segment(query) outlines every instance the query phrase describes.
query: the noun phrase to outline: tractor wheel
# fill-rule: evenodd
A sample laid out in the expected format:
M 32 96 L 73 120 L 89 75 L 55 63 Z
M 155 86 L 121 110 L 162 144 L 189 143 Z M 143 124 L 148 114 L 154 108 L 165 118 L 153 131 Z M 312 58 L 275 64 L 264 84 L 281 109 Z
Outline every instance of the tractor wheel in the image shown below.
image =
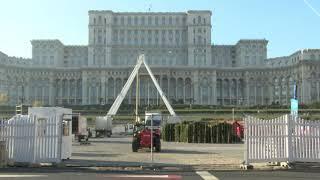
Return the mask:
M 132 150 L 133 152 L 137 152 L 139 148 L 139 143 L 137 139 L 135 137 L 132 142 Z
M 111 133 L 109 132 L 107 132 L 106 136 L 110 138 L 111 137 Z
M 161 150 L 161 142 L 159 138 L 157 138 L 155 142 L 156 142 L 155 146 L 155 150 L 156 152 L 160 152 Z

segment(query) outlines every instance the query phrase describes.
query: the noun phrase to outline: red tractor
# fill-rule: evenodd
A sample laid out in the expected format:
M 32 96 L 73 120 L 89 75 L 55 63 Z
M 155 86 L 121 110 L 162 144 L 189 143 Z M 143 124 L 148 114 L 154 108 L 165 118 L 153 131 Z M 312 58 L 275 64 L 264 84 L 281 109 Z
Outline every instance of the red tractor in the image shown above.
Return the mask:
M 156 153 L 161 151 L 161 139 L 160 141 L 161 136 L 161 132 L 160 128 L 153 128 L 153 143 L 152 141 L 153 147 L 151 147 L 151 128 L 145 125 L 136 125 L 134 129 L 132 145 L 132 151 L 137 153 L 138 149 L 147 148 L 154 148 Z

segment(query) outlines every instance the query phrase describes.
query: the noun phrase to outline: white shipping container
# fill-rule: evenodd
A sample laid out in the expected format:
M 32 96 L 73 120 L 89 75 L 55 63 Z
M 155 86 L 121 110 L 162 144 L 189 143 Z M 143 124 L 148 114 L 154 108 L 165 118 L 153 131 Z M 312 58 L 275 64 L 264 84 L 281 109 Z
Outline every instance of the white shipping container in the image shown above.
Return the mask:
M 112 134 L 112 119 L 111 117 L 103 116 L 99 116 L 97 117 L 96 118 L 96 122 L 95 120 L 96 127 L 95 129 L 97 133 L 103 133 L 103 134 L 108 136 L 109 138 Z

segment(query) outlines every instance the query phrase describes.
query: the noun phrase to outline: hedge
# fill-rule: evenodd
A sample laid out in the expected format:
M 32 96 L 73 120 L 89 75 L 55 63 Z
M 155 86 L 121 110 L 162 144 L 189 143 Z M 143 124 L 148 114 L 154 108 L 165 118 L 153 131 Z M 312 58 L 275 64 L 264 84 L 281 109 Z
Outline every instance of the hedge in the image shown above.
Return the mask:
M 242 140 L 234 133 L 232 124 L 230 124 L 225 122 L 221 123 L 209 122 L 182 122 L 184 123 L 172 124 L 167 124 L 163 127 L 162 132 L 162 138 L 164 141 L 173 142 L 198 143 L 238 143 Z

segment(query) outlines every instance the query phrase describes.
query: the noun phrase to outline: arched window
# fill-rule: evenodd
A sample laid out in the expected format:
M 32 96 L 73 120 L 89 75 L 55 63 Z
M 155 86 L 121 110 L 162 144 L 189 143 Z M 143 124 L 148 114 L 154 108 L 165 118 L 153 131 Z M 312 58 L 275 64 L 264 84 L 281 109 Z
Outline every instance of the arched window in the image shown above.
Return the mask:
M 209 86 L 208 80 L 207 78 L 203 78 L 201 85 L 201 97 L 202 95 L 201 99 L 202 97 L 201 101 L 203 101 L 200 103 L 205 104 L 209 104 L 210 95 L 209 94 L 209 88 L 208 84 Z
M 198 44 L 202 44 L 202 40 L 201 36 L 198 36 Z
M 289 77 L 289 87 L 290 97 L 294 98 L 293 97 L 294 95 L 294 81 L 292 77 Z
M 131 17 L 129 16 L 127 20 L 128 22 L 127 21 L 128 25 L 131 25 Z
M 53 65 L 54 63 L 54 56 L 50 56 L 50 65 Z
M 152 23 L 152 17 L 150 15 L 148 18 L 148 25 L 151 25 Z
M 287 90 L 287 82 L 285 77 L 283 77 L 281 81 L 281 103 L 284 104 L 286 103 L 287 99 L 286 100 Z
M 155 17 L 155 24 L 158 25 L 158 17 Z
M 195 17 L 193 20 L 193 24 L 197 23 L 196 22 Z
M 124 25 L 124 17 L 122 15 L 120 22 L 121 20 L 121 25 Z
M 138 23 L 138 17 L 134 17 L 134 24 L 137 25 Z
M 170 90 L 172 87 L 172 89 L 176 89 L 177 85 L 176 83 L 176 79 L 174 78 L 170 78 L 169 83 Z M 170 99 L 176 99 L 176 91 L 175 90 L 171 91 L 173 90 L 169 91 L 169 95 Z
M 101 24 L 102 18 L 100 15 L 98 19 L 99 19 L 99 24 Z
M 114 20 L 114 24 L 117 24 L 117 17 L 114 17 L 113 22 Z
M 107 85 L 108 91 L 107 90 L 108 94 L 108 98 L 112 99 L 113 97 L 114 99 L 114 87 L 115 89 L 114 84 L 114 79 L 113 78 L 109 78 L 108 81 L 108 87 Z
M 174 22 L 178 25 L 180 23 L 179 18 L 180 17 L 176 17 L 176 21 L 175 19 L 176 22 Z
M 191 103 L 193 102 L 192 99 L 193 101 L 192 92 L 192 86 L 191 84 L 192 82 L 190 78 L 186 78 L 185 81 L 185 96 L 187 101 Z
M 201 18 L 202 17 L 198 16 L 198 21 L 199 25 L 201 22 Z

